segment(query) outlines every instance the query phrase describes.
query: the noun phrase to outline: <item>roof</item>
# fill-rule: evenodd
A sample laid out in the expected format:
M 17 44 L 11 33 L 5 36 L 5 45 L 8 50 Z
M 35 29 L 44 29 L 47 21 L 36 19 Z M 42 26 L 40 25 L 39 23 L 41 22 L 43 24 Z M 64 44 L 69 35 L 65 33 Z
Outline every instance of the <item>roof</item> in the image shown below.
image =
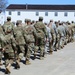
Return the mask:
M 35 4 L 37 5 L 25 4 L 20 5 L 22 4 L 11 4 L 5 9 L 22 9 L 35 10 L 75 10 L 75 5 L 39 5 Z

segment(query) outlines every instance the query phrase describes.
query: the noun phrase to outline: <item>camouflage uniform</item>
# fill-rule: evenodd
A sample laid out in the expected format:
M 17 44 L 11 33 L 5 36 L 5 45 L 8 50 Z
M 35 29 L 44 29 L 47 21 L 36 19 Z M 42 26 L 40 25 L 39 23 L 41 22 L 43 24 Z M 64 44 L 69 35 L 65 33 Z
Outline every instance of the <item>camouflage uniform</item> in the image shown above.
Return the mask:
M 35 50 L 34 46 L 35 47 L 34 45 L 35 41 L 36 31 L 32 25 L 31 27 L 31 20 L 29 18 L 27 21 L 27 25 L 24 27 L 23 28 L 24 36 L 26 43 L 27 50 L 26 53 L 27 51 L 26 56 L 26 65 L 29 65 L 30 63 L 29 59 L 30 59 L 31 52 L 34 50 L 35 52 L 34 48 Z
M 71 32 L 72 30 L 71 38 L 71 42 L 74 42 L 74 28 L 75 24 L 71 24 Z
M 42 22 L 43 18 L 41 17 L 39 17 L 39 22 L 37 22 L 34 26 L 37 32 L 38 37 L 36 39 L 36 45 L 39 50 L 40 48 L 40 59 L 43 59 L 44 54 L 45 50 L 45 36 L 47 39 L 47 34 L 45 24 Z
M 48 48 L 50 52 L 50 46 L 49 46 L 52 39 L 51 32 L 50 28 L 46 25 L 47 37 L 47 39 L 45 47 L 45 52 L 49 51 L 48 50 Z
M 16 46 L 14 37 L 13 36 L 13 28 L 14 26 L 11 22 L 10 23 L 11 19 L 10 17 L 7 17 L 7 22 L 3 25 L 3 29 L 5 33 L 4 44 L 5 44 L 4 49 L 5 51 L 4 52 L 5 64 L 6 68 L 6 72 L 4 73 L 10 73 L 10 68 L 13 61 L 14 56 L 14 52 L 13 47 L 15 47 Z
M 52 29 L 54 30 L 53 39 L 53 50 L 56 51 L 57 51 L 56 45 L 57 41 L 56 36 L 57 38 L 56 34 L 57 36 L 56 24 L 52 24 Z
M 68 43 L 71 42 L 71 33 L 72 35 L 71 26 L 72 25 L 68 24 L 68 36 L 67 34 L 68 39 Z
M 60 22 L 60 25 L 58 27 L 58 32 L 60 36 L 60 47 L 63 48 L 64 46 L 64 42 L 65 32 L 64 28 Z
M 22 22 L 21 20 L 18 20 L 16 24 L 17 24 L 17 28 L 16 26 L 13 31 L 14 33 L 14 37 L 16 41 L 17 51 L 17 58 L 16 65 L 17 63 L 16 68 L 20 68 L 20 67 L 19 63 L 21 59 L 22 59 L 25 54 L 25 47 L 26 43 L 24 39 L 23 33 Z
M 27 20 L 29 19 L 25 19 L 25 22 L 24 20 L 25 23 L 21 26 L 26 26 L 27 24 Z
M 2 65 L 1 61 L 3 53 L 3 51 L 2 51 L 4 46 L 3 41 L 4 37 L 4 33 L 1 25 L 0 26 L 0 65 Z
M 65 39 L 64 37 L 65 41 L 64 39 L 64 44 L 67 45 L 68 37 L 67 39 L 68 31 L 68 27 L 65 22 L 64 24 L 63 22 L 63 24 L 65 31 Z
M 49 27 L 51 31 L 52 40 L 51 41 L 49 44 L 50 49 L 50 53 L 51 55 L 55 47 L 53 46 L 55 46 L 56 38 L 55 30 L 54 29 L 55 27 L 52 22 L 54 21 L 50 21 L 49 26 Z
M 56 44 L 55 48 L 56 50 L 59 49 L 60 51 L 60 35 L 58 29 L 59 23 L 58 22 L 54 23 L 56 24 Z

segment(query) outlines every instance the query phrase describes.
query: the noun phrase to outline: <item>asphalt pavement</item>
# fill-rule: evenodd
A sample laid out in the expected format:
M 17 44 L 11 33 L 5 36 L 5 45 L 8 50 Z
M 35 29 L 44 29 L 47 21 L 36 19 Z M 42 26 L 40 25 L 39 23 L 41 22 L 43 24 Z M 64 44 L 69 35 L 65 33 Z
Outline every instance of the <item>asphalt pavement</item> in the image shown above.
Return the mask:
M 64 49 L 59 50 L 56 52 L 54 51 L 52 55 L 47 54 L 44 59 L 44 60 L 35 59 L 35 60 L 30 59 L 31 63 L 31 65 L 26 65 L 21 62 L 21 64 L 20 62 L 21 68 L 18 70 L 14 69 L 14 66 L 11 67 L 11 74 L 9 75 L 75 75 L 75 42 L 71 43 L 70 43 L 63 48 Z M 4 64 L 2 67 L 1 65 L 0 74 L 1 75 L 6 75 L 4 73 L 5 69 Z

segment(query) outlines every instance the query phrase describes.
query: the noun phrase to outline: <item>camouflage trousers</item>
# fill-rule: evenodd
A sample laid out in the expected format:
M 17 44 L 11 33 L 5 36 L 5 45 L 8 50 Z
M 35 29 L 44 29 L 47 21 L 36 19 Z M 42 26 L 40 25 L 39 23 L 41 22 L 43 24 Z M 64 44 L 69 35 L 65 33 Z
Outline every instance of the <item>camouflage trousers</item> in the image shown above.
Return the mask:
M 40 50 L 40 56 L 43 56 L 45 52 L 45 39 L 39 39 L 37 40 L 38 44 L 37 42 L 35 50 L 38 50 L 36 51 Z
M 4 52 L 5 63 L 5 67 L 9 66 L 8 65 L 8 64 L 12 64 L 13 62 L 14 56 L 14 52 L 6 53 Z
M 25 57 L 25 44 L 20 44 L 22 45 L 17 45 L 17 54 L 16 58 L 23 59 L 21 58 Z
M 53 41 L 52 40 L 50 41 L 49 39 L 49 51 L 52 52 L 53 52 Z
M 2 58 L 2 54 L 3 54 L 1 50 L 0 52 L 0 61 Z
M 64 36 L 60 38 L 60 47 L 63 48 L 64 46 L 64 39 L 65 41 Z
M 27 46 L 26 55 L 26 59 L 28 59 L 29 60 L 31 55 L 34 50 L 35 53 L 35 48 L 34 43 L 28 43 Z
M 71 42 L 74 42 L 74 32 L 71 36 Z

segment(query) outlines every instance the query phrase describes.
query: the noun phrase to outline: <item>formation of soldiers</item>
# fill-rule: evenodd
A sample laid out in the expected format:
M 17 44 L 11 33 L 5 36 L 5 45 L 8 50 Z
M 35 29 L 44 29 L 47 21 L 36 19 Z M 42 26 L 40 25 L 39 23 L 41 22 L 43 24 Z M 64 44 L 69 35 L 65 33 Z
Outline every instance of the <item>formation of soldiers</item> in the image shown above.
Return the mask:
M 30 19 L 25 19 L 25 23 L 23 25 L 21 20 L 17 20 L 16 25 L 12 22 L 11 21 L 11 17 L 7 17 L 7 22 L 4 23 L 4 25 L 0 25 L 0 66 L 2 65 L 2 61 L 1 63 L 2 58 L 4 58 L 5 66 L 5 72 L 6 74 L 10 74 L 11 73 L 10 69 L 11 65 L 15 62 L 15 68 L 18 69 L 20 68 L 20 62 L 22 58 L 25 58 L 24 63 L 24 64 L 28 65 L 31 64 L 30 61 L 30 56 L 33 55 L 33 58 L 36 59 L 38 51 L 39 53 L 39 59 L 42 60 L 44 59 L 46 52 L 48 52 L 48 54 L 52 54 L 54 50 L 55 51 L 59 50 L 63 48 L 64 48 L 64 46 L 71 42 L 74 42 L 75 26 L 75 24 L 72 20 L 72 23 L 68 22 L 69 21 L 65 22 L 61 22 L 59 21 L 54 23 L 53 20 L 50 20 L 49 24 L 45 23 L 43 23 L 43 17 L 39 17 L 39 20 L 37 22 L 33 21 L 32 20 L 32 23 Z

